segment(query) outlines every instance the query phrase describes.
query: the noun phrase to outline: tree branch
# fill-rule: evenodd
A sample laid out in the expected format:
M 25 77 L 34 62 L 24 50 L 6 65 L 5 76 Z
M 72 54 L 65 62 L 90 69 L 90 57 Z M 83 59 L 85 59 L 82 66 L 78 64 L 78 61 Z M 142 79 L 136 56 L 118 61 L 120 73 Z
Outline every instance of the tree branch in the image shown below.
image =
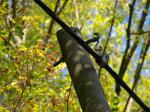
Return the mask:
M 61 8 L 60 7 L 60 0 L 57 0 L 56 5 L 54 11 L 54 12 L 58 17 L 59 15 L 65 7 L 67 3 L 69 0 L 65 0 Z M 50 37 L 53 27 L 55 23 L 55 22 L 52 18 L 51 21 L 49 25 L 48 34 L 44 39 L 43 39 L 45 43 L 48 43 L 48 41 Z
M 77 21 L 77 25 L 79 29 L 80 27 L 79 16 L 79 12 L 76 0 L 73 0 L 76 10 L 75 12 Z
M 128 52 L 129 48 L 128 50 L 128 46 L 126 46 L 126 49 L 122 60 L 120 68 L 119 73 L 120 78 L 123 78 L 124 75 L 126 70 L 131 58 L 135 51 L 138 45 L 139 41 L 139 39 L 135 39 L 135 40 L 131 49 L 130 52 Z M 141 32 L 145 21 L 146 19 L 147 13 L 145 13 L 145 10 L 148 10 L 149 7 L 148 7 L 150 3 L 150 0 L 147 0 L 146 5 L 145 3 L 145 7 L 142 14 L 142 18 L 141 18 L 139 26 L 137 30 L 139 31 L 137 32 Z M 116 86 L 115 90 L 118 95 L 119 95 L 121 90 L 119 84 L 118 85 L 116 81 Z
M 115 20 L 115 15 L 117 7 L 118 1 L 119 0 L 116 0 L 115 3 L 114 9 L 113 12 L 113 17 L 111 23 L 110 30 L 108 34 L 108 39 L 107 37 L 106 43 L 104 47 L 104 49 L 102 53 L 102 55 L 103 57 L 105 53 L 110 39 L 112 30 Z M 99 69 L 99 76 L 97 77 L 100 77 L 101 70 L 101 66 Z
M 15 0 L 13 0 L 12 3 L 12 13 L 14 19 L 16 16 L 16 5 L 17 1 Z
M 142 69 L 146 54 L 150 45 L 150 38 L 148 41 L 143 43 L 142 49 L 140 54 L 139 61 L 142 60 L 140 63 L 138 63 L 134 77 L 134 81 L 132 89 L 133 90 L 136 88 L 140 79 L 140 74 Z M 126 110 L 130 110 L 132 105 L 132 103 L 128 103 L 133 101 L 132 99 L 131 101 L 131 97 L 130 95 L 126 103 L 124 110 L 124 112 L 126 112 Z
M 134 32 L 130 34 L 133 35 L 138 35 L 147 34 L 148 33 L 149 35 L 150 31 L 143 31 L 141 32 Z
M 135 4 L 136 0 L 133 0 L 132 4 L 129 4 L 129 8 L 130 12 L 128 22 L 128 26 L 126 30 L 127 37 L 127 41 L 126 44 L 127 42 L 126 47 L 122 60 L 121 65 L 119 71 L 119 75 L 122 79 L 124 75 L 124 73 L 123 72 L 125 68 L 127 53 L 128 55 L 128 51 L 130 47 L 130 29 L 132 24 L 132 20 L 134 9 Z M 116 81 L 116 86 L 115 91 L 119 96 L 120 93 L 120 86 Z
M 129 4 L 130 12 L 129 17 L 127 31 L 126 29 L 127 37 L 127 48 L 126 46 L 127 50 L 127 52 L 130 47 L 130 29 L 132 24 L 132 20 L 134 9 L 134 5 L 135 7 L 136 0 L 133 0 L 132 4 Z
M 111 23 L 110 30 L 108 34 L 108 38 L 107 38 L 105 46 L 102 54 L 104 55 L 106 50 L 111 36 L 112 30 L 115 20 L 115 15 L 117 7 L 118 1 L 119 0 L 116 0 L 115 3 L 114 9 L 113 12 L 113 17 Z
M 54 20 L 52 18 L 49 26 L 48 33 L 49 35 L 51 33 L 54 22 Z M 59 8 L 60 2 L 60 0 L 57 0 L 54 11 L 54 12 L 57 16 L 57 12 Z

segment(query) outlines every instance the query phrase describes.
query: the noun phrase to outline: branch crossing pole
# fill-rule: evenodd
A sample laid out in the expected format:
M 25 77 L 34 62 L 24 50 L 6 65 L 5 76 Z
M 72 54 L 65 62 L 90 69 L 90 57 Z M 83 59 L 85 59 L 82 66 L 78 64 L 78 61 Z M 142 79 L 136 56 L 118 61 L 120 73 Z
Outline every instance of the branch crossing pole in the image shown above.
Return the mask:
M 99 82 L 98 78 L 98 74 L 97 74 L 92 62 L 89 57 L 88 53 L 72 38 L 70 36 L 65 30 L 62 29 L 57 32 L 57 38 L 65 61 L 67 65 L 72 81 L 77 95 L 79 101 L 82 108 L 83 112 L 110 112 L 110 109 L 106 99 L 102 88 Z M 78 28 L 71 28 L 73 32 L 77 35 L 82 38 L 82 36 Z

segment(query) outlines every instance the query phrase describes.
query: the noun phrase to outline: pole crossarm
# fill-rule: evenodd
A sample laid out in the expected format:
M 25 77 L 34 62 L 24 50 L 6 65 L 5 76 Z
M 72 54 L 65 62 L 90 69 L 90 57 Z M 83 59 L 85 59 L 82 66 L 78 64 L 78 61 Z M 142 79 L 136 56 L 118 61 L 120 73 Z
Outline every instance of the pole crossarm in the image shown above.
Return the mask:
M 104 67 L 111 75 L 128 93 L 143 109 L 146 112 L 150 112 L 150 110 L 137 95 L 130 89 L 127 85 L 118 75 L 110 66 L 103 61 L 102 56 L 100 56 L 96 53 L 93 50 L 89 45 L 73 32 L 70 28 L 70 27 L 65 24 L 61 19 L 57 17 L 53 11 L 49 8 L 40 0 L 34 0 L 44 11 L 58 23 L 66 32 L 70 35 L 90 54 L 94 57 L 96 61 L 99 66 L 104 65 L 105 65 Z

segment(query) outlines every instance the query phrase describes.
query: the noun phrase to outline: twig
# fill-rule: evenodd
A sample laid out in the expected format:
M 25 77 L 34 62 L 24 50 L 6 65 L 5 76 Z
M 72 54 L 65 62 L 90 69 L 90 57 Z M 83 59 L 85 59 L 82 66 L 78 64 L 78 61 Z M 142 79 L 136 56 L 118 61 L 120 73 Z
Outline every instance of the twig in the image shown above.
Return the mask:
M 69 90 L 68 89 L 69 92 L 67 100 L 67 112 L 69 111 L 69 100 L 71 92 L 72 84 L 72 82 L 71 82 Z
M 21 102 L 22 97 L 23 99 L 23 94 L 26 88 L 25 86 L 22 90 L 20 97 L 16 105 L 13 110 L 13 112 L 16 112 L 16 110 L 20 104 Z

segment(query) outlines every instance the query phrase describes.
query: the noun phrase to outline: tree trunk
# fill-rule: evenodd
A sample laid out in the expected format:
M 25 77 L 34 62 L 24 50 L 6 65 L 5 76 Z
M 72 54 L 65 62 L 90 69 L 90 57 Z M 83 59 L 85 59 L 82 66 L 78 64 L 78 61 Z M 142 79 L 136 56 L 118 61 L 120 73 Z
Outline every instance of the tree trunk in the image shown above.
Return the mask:
M 73 84 L 79 101 L 83 112 L 110 112 L 110 109 L 106 99 L 102 88 L 100 82 L 99 84 L 98 76 L 92 62 L 91 61 L 87 52 L 72 38 L 70 36 L 66 31 L 62 29 L 57 32 L 57 38 L 62 52 L 63 56 L 68 68 Z M 72 28 L 72 29 L 74 32 L 75 33 L 82 38 L 82 36 L 78 28 Z
M 133 98 L 130 97 L 128 100 L 128 102 L 125 112 L 130 112 L 131 110 L 131 109 L 133 102 Z

